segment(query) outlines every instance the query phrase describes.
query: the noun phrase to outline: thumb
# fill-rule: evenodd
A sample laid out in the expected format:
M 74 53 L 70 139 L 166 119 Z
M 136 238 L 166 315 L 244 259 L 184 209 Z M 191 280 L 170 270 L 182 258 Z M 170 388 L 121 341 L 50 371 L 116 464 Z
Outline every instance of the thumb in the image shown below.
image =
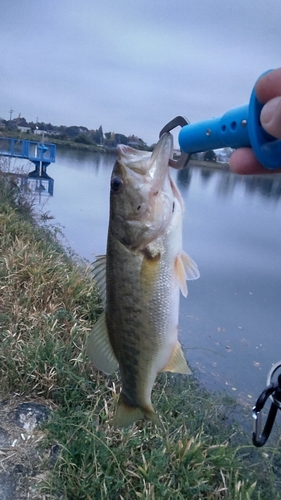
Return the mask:
M 261 124 L 264 129 L 270 134 L 275 137 L 281 139 L 281 95 L 270 100 L 266 103 L 262 109 L 260 117 Z

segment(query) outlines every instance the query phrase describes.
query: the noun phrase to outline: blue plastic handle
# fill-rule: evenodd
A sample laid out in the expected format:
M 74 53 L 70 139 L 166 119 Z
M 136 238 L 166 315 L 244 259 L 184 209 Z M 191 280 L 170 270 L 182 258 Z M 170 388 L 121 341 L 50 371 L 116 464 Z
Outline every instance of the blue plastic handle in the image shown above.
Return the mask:
M 281 167 L 281 141 L 270 135 L 263 129 L 260 123 L 260 115 L 263 104 L 259 102 L 256 96 L 254 87 L 251 95 L 249 104 L 235 108 L 227 112 L 221 117 L 187 125 L 182 128 L 179 134 L 179 144 L 182 151 L 186 153 L 194 153 L 226 147 L 230 147 L 236 149 L 242 147 L 251 147 L 260 163 L 268 169 L 274 170 Z

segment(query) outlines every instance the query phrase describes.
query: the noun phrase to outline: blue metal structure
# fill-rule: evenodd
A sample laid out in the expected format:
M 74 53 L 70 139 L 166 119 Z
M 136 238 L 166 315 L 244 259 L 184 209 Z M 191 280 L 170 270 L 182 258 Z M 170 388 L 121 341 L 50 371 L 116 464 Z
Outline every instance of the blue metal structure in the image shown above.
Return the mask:
M 46 144 L 38 141 L 34 141 L 12 138 L 0 137 L 0 155 L 10 157 L 27 159 L 35 164 L 36 170 L 28 175 L 30 176 L 48 177 L 46 169 L 49 164 L 55 162 L 56 146 L 55 144 L 47 143 Z

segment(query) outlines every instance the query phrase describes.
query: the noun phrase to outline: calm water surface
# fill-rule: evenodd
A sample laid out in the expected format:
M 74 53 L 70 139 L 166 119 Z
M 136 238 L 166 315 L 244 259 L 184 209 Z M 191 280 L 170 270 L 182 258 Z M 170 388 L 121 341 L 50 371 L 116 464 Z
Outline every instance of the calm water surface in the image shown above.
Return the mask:
M 280 336 L 281 314 L 281 267 L 280 263 L 281 233 L 281 176 L 265 178 L 240 177 L 228 172 L 201 168 L 192 166 L 184 171 L 173 173 L 185 202 L 184 228 L 184 250 L 197 262 L 201 275 L 200 279 L 189 283 L 189 294 L 187 299 L 181 299 L 180 310 L 180 340 L 183 345 L 189 363 L 198 378 L 207 388 L 217 390 L 225 389 L 245 402 L 253 403 L 265 385 L 267 373 L 273 364 L 281 360 L 281 340 Z M 115 158 L 106 155 L 88 154 L 72 151 L 67 153 L 58 153 L 56 163 L 48 167 L 48 172 L 55 180 L 54 198 L 50 198 L 46 207 L 61 225 L 71 247 L 80 255 L 90 261 L 94 261 L 94 256 L 105 253 L 109 202 L 109 180 Z

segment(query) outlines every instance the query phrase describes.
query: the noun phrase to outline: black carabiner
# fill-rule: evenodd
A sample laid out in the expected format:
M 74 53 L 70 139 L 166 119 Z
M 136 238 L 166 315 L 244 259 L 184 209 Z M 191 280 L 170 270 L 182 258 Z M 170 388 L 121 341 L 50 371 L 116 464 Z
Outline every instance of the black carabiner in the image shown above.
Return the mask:
M 165 125 L 161 130 L 159 134 L 159 139 L 164 133 L 169 132 L 178 126 L 182 127 L 189 124 L 189 123 L 185 118 L 181 116 L 177 116 Z M 185 167 L 190 159 L 191 155 L 188 153 L 183 153 L 181 150 L 181 154 L 179 159 L 177 160 L 170 159 L 169 161 L 169 165 L 174 168 L 177 169 L 181 169 Z
M 278 381 L 274 383 L 272 381 L 261 394 L 252 410 L 253 424 L 253 429 L 252 438 L 253 444 L 257 447 L 263 446 L 266 442 L 271 432 L 276 415 L 278 409 L 280 409 L 281 397 L 281 373 L 278 377 Z M 267 419 L 264 427 L 262 431 L 262 416 L 261 412 L 266 402 L 269 397 L 271 396 L 272 402 L 267 418 Z M 274 370 L 271 370 L 270 375 L 270 380 L 272 375 L 277 368 L 276 367 L 281 367 L 280 363 L 279 366 L 275 365 Z

